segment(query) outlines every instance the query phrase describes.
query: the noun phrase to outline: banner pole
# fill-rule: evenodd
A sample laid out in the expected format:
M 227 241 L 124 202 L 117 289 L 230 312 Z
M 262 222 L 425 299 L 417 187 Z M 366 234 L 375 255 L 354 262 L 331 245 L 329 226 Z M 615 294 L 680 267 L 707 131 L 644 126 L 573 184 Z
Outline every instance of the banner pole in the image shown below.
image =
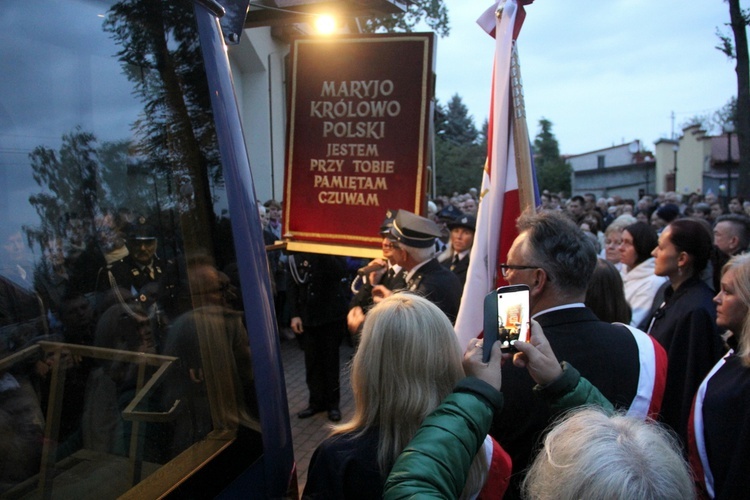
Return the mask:
M 525 106 L 519 60 L 516 42 L 514 40 L 512 46 L 510 75 L 511 109 L 511 120 L 513 129 L 515 158 L 518 183 L 520 208 L 522 212 L 531 207 L 535 207 L 534 181 L 532 171 L 532 161 L 530 151 L 530 144 L 526 116 Z

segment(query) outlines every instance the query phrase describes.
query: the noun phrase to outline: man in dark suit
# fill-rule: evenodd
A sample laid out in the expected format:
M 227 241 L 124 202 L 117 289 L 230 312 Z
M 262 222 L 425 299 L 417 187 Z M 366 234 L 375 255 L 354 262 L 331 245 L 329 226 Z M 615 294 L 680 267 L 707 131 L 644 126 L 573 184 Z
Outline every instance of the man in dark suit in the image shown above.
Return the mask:
M 435 304 L 447 315 L 451 322 L 455 322 L 460 302 L 462 287 L 458 277 L 449 270 L 440 265 L 434 256 L 435 238 L 440 237 L 440 229 L 435 222 L 404 210 L 399 210 L 388 237 L 393 241 L 393 253 L 395 262 L 405 270 L 406 289 L 421 295 Z M 381 285 L 373 287 L 372 295 L 375 301 L 391 295 L 392 291 Z
M 474 239 L 476 220 L 474 216 L 469 214 L 464 214 L 447 223 L 447 226 L 450 231 L 450 250 L 443 253 L 439 258 L 440 262 L 451 271 L 458 276 L 462 286 L 465 284 L 469 263 L 469 258 Z
M 565 214 L 549 211 L 537 213 L 527 212 L 518 221 L 519 234 L 508 253 L 507 264 L 501 264 L 503 276 L 513 285 L 524 284 L 530 287 L 530 306 L 532 318 L 540 323 L 557 358 L 568 362 L 601 391 L 614 406 L 641 418 L 658 410 L 666 374 L 666 355 L 660 345 L 641 331 L 601 321 L 583 304 L 588 283 L 595 267 L 597 258 L 594 245 Z M 523 473 L 533 456 L 535 444 L 543 431 L 556 418 L 547 405 L 533 394 L 534 383 L 526 370 L 505 362 L 502 369 L 505 406 L 494 422 L 491 434 L 500 442 L 513 459 L 513 475 L 507 497 L 518 496 Z
M 305 352 L 306 380 L 309 392 L 309 406 L 297 414 L 300 419 L 308 418 L 318 413 L 327 411 L 329 420 L 336 422 L 341 420 L 339 405 L 340 400 L 339 365 L 339 348 L 346 326 L 347 305 L 343 281 L 346 271 L 344 259 L 337 256 L 301 253 L 289 255 L 290 274 L 292 278 L 288 287 L 288 297 L 292 316 L 290 325 L 293 332 L 299 336 Z

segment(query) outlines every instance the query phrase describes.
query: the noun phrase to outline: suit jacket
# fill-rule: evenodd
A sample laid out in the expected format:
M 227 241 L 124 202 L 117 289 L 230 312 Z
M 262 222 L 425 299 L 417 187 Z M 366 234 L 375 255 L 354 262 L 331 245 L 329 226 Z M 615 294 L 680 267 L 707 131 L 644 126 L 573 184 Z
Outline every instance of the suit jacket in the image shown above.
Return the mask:
M 451 260 L 446 260 L 442 265 L 453 272 L 459 278 L 462 288 L 465 283 L 468 269 L 469 265 L 469 253 L 462 259 L 461 258 L 457 264 L 454 267 Z
M 690 450 L 690 461 L 698 483 L 704 491 L 702 497 L 709 498 L 705 491 L 707 486 L 711 484 L 713 493 L 710 497 L 718 500 L 746 498 L 750 489 L 750 455 L 747 451 L 750 447 L 750 370 L 737 355 L 731 354 L 720 360 L 701 384 L 701 390 L 696 394 L 692 418 L 690 420 L 691 431 Z
M 351 309 L 357 306 L 361 307 L 365 312 L 374 305 L 372 294 L 373 285 L 368 282 L 363 284 L 352 298 L 348 307 Z M 381 279 L 380 284 L 392 291 L 397 291 L 406 288 L 405 277 L 405 273 L 401 268 L 397 274 L 389 275 L 391 268 Z
M 457 276 L 452 272 L 441 265 L 434 257 L 421 267 L 417 271 L 406 284 L 406 289 L 423 296 L 438 306 L 448 317 L 453 324 L 457 315 L 463 288 Z
M 638 343 L 634 335 L 626 326 L 602 322 L 589 308 L 579 307 L 548 312 L 535 318 L 541 325 L 558 359 L 569 363 L 578 369 L 582 377 L 586 378 L 617 408 L 629 408 L 637 393 L 641 368 L 641 360 Z M 502 368 L 505 407 L 495 418 L 491 434 L 506 450 L 512 457 L 514 475 L 506 498 L 515 498 L 525 469 L 533 458 L 535 447 L 542 432 L 557 416 L 545 402 L 533 395 L 532 388 L 536 385 L 525 368 L 517 368 L 511 363 L 505 363 Z
M 665 304 L 654 314 L 654 321 L 649 333 L 663 346 L 668 355 L 669 369 L 666 382 L 666 390 L 660 419 L 675 430 L 685 445 L 687 441 L 687 425 L 693 398 L 702 380 L 724 353 L 723 344 L 716 326 L 716 310 L 712 300 L 714 294 L 707 285 L 698 278 L 694 277 L 686 281 L 675 291 L 670 287 L 665 290 Z
M 289 279 L 288 295 L 291 311 L 291 317 L 300 316 L 305 326 L 319 326 L 339 321 L 346 317 L 347 311 L 347 299 L 345 295 L 345 285 L 342 281 L 345 277 L 346 270 L 344 258 L 328 255 L 299 253 L 290 260 L 290 264 L 296 267 L 292 277 L 297 276 L 304 278 L 304 283 L 298 283 L 293 279 Z

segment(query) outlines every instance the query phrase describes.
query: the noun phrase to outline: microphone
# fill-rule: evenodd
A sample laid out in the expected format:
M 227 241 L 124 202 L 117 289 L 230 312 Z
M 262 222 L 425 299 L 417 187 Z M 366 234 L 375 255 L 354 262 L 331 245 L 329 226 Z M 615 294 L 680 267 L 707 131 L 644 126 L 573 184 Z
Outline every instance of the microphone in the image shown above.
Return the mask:
M 384 268 L 386 266 L 384 265 L 379 263 L 375 263 L 361 268 L 357 270 L 357 274 L 361 276 L 366 276 L 370 274 L 372 272 L 378 271 Z

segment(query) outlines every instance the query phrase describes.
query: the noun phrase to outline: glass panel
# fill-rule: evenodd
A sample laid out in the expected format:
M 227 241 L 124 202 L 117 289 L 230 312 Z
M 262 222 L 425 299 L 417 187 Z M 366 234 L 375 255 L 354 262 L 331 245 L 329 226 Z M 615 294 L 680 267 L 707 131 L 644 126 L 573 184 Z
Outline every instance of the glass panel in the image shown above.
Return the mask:
M 0 86 L 0 495 L 115 498 L 162 467 L 161 482 L 177 481 L 227 443 L 248 440 L 243 467 L 260 454 L 253 373 L 214 128 L 191 1 L 4 0 L 0 5 L 0 56 L 4 73 Z

